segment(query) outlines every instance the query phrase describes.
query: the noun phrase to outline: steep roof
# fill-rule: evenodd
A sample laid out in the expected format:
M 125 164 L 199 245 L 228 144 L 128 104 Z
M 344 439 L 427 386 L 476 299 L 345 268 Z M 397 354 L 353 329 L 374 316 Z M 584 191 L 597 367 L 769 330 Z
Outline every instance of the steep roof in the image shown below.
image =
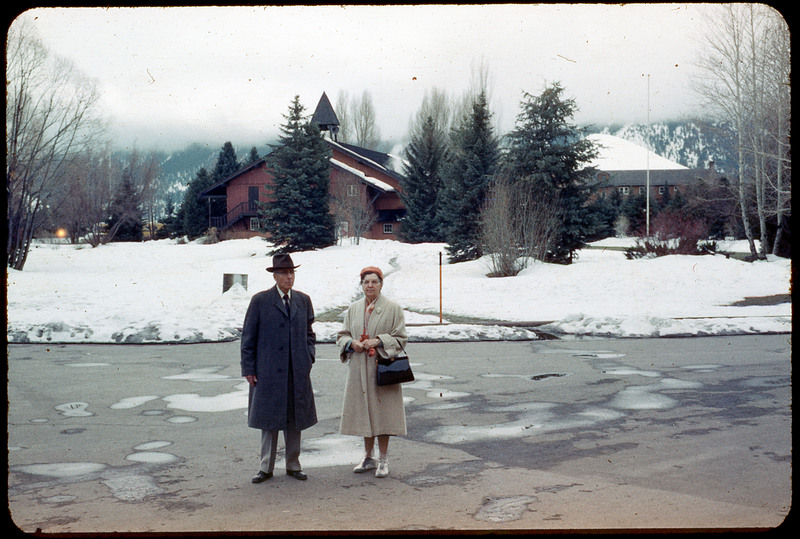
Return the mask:
M 369 176 L 362 171 L 349 166 L 335 159 L 331 158 L 331 165 L 349 173 L 357 177 L 360 181 L 373 187 L 384 193 L 397 191 L 394 187 L 387 183 L 376 178 Z
M 598 155 L 589 165 L 606 172 L 625 170 L 646 170 L 649 165 L 649 170 L 689 170 L 687 167 L 663 157 L 635 143 L 615 136 L 604 134 L 593 134 L 586 137 L 595 144 L 598 150 Z
M 326 138 L 325 140 L 329 146 L 353 157 L 360 163 L 386 174 L 399 182 L 402 178 L 401 174 L 397 172 L 394 163 L 396 158 L 392 155 L 352 145 L 339 142 Z
M 322 130 L 330 130 L 333 132 L 337 131 L 340 123 L 325 92 L 323 92 L 311 120 L 312 123 L 316 123 L 320 128 Z M 331 127 L 338 128 L 332 130 Z
M 402 177 L 392 167 L 392 163 L 396 158 L 388 154 L 348 144 L 339 143 L 324 137 L 325 142 L 333 149 L 337 150 L 356 159 L 358 163 L 380 172 L 400 182 Z M 237 177 L 251 170 L 265 165 L 265 158 L 260 158 L 252 164 L 248 165 L 219 181 L 209 188 L 198 194 L 198 198 L 224 196 L 227 184 Z M 374 177 L 350 167 L 331 157 L 330 161 L 332 165 L 354 174 L 363 181 L 384 192 L 396 192 L 394 187 Z

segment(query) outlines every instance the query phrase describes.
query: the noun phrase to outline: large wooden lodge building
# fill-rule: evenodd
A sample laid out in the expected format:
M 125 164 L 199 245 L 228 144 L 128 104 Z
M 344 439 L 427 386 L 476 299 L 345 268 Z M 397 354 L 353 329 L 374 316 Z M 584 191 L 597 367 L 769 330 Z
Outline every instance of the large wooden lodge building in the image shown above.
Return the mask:
M 332 151 L 330 185 L 332 195 L 358 198 L 359 202 L 371 208 L 375 217 L 375 223 L 361 236 L 370 239 L 396 239 L 400 220 L 405 213 L 405 208 L 399 196 L 401 175 L 397 170 L 397 158 L 388 154 L 335 141 L 339 123 L 327 97 L 324 92 L 311 121 L 317 123 L 321 130 L 329 132 L 331 136 L 324 139 Z M 200 194 L 200 198 L 225 200 L 226 211 L 223 215 L 209 215 L 209 225 L 217 230 L 224 238 L 241 238 L 264 234 L 259 229 L 258 214 L 259 202 L 267 202 L 266 186 L 273 182 L 274 178 L 262 158 L 212 186 Z M 339 235 L 348 236 L 354 225 L 346 220 L 337 223 Z

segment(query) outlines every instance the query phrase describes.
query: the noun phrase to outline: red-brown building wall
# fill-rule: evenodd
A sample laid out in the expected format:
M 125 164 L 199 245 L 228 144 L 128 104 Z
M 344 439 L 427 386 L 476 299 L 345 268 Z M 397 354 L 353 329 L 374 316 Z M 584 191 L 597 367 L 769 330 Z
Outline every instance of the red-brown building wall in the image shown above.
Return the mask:
M 262 203 L 268 200 L 268 193 L 265 186 L 273 181 L 273 176 L 267 171 L 264 163 L 246 172 L 232 180 L 227 187 L 227 211 L 230 211 L 239 204 L 248 202 L 249 187 L 256 186 L 259 188 L 259 199 Z

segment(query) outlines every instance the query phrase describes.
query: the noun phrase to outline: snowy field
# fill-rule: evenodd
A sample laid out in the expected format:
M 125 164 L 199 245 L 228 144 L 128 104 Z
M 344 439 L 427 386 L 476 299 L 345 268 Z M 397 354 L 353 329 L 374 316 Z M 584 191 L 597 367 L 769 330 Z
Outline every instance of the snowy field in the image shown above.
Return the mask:
M 606 239 L 580 251 L 578 260 L 570 266 L 536 263 L 513 278 L 488 278 L 488 260 L 448 265 L 444 244 L 409 245 L 393 241 L 362 240 L 360 245 L 348 244 L 291 255 L 298 267 L 295 288 L 310 294 L 318 319 L 314 327 L 320 342 L 333 342 L 346 306 L 360 295 L 358 272 L 363 266 L 378 265 L 385 273 L 384 294 L 405 307 L 410 341 L 453 341 L 537 339 L 537 334 L 519 322 L 546 322 L 537 329 L 562 336 L 653 337 L 747 334 L 791 331 L 791 303 L 745 306 L 731 305 L 746 298 L 790 294 L 791 260 L 778 258 L 749 263 L 722 256 L 670 256 L 653 259 L 626 260 L 624 252 L 607 247 L 628 246 L 633 239 Z M 275 284 L 265 268 L 271 265 L 270 244 L 259 238 L 206 245 L 168 240 L 99 246 L 36 243 L 23 271 L 7 270 L 7 334 L 9 343 L 187 343 L 237 340 L 251 295 Z M 237 285 L 222 293 L 223 274 L 247 274 L 248 288 Z M 721 250 L 746 253 L 746 242 L 720 244 Z M 442 256 L 442 320 L 440 324 L 439 252 Z M 478 323 L 487 320 L 517 323 L 509 325 Z

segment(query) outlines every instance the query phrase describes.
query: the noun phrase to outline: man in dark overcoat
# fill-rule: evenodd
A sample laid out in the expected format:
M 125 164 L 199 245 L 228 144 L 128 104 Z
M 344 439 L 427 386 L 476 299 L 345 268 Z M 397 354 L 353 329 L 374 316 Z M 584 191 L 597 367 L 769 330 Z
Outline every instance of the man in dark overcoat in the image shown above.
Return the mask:
M 307 479 L 299 463 L 301 432 L 317 423 L 316 410 L 310 375 L 315 358 L 316 337 L 312 327 L 314 312 L 309 296 L 293 289 L 296 267 L 288 253 L 273 256 L 273 265 L 266 270 L 273 274 L 276 285 L 253 296 L 246 314 L 241 339 L 241 372 L 249 383 L 248 426 L 262 430 L 261 445 L 261 461 L 259 471 L 251 480 L 256 484 L 273 477 L 279 431 L 283 431 L 287 474 L 301 480 Z

